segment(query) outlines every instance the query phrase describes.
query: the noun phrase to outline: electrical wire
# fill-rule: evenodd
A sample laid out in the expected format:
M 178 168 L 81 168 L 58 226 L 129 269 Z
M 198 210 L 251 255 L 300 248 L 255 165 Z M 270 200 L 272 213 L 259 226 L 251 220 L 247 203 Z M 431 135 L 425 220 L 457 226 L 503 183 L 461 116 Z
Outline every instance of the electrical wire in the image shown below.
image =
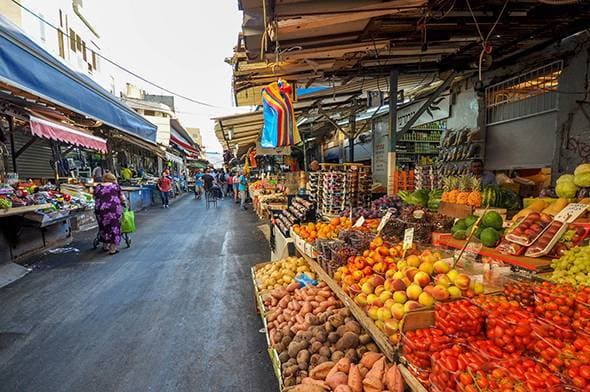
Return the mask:
M 93 51 L 96 55 L 112 65 L 133 76 L 149 84 L 150 85 L 168 93 L 188 101 L 196 104 L 212 108 L 221 109 L 229 109 L 228 107 L 224 107 L 211 104 L 195 99 L 191 98 L 168 89 L 151 81 L 121 65 L 97 52 Z M 69 39 L 71 38 L 68 33 L 60 30 L 60 29 L 17 1 L 15 0 L 10 0 L 14 3 L 30 14 L 57 31 L 61 31 L 62 34 Z

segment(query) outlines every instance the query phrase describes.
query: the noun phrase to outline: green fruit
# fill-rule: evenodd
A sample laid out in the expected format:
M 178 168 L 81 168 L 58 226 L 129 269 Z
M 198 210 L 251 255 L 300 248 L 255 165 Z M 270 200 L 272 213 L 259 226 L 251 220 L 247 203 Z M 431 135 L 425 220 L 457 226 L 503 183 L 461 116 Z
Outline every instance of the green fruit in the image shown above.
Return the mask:
M 476 222 L 478 218 L 476 216 L 472 215 L 469 216 L 465 218 L 465 223 L 467 226 L 471 226 Z
M 453 226 L 451 230 L 453 234 L 456 230 L 461 230 L 465 231 L 467 227 L 466 223 L 464 219 L 459 219 Z
M 462 240 L 466 239 L 467 235 L 465 230 L 456 230 L 452 235 L 454 239 L 461 240 Z
M 501 229 L 503 225 L 503 221 L 501 216 L 495 211 L 487 211 L 482 220 L 483 227 L 487 227 L 497 229 Z
M 501 236 L 500 235 L 495 229 L 491 227 L 486 227 L 488 228 L 483 229 L 480 235 L 480 239 L 483 245 L 487 247 L 493 247 L 496 245 L 499 240 Z
M 558 197 L 563 198 L 569 199 L 575 197 L 577 190 L 577 186 L 572 182 L 564 181 L 566 182 L 562 182 L 556 186 L 555 190 Z
M 476 238 L 480 239 L 481 234 L 482 232 L 485 228 L 483 226 L 479 226 L 478 229 L 477 229 L 475 234 Z

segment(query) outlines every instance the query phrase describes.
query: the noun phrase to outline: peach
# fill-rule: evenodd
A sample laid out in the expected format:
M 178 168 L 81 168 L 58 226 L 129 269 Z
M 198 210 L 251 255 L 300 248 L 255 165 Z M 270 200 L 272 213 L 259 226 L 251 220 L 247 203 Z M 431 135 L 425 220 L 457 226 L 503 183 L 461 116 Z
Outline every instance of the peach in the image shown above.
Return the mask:
M 438 260 L 433 264 L 434 272 L 438 274 L 445 274 L 449 272 L 450 270 L 451 269 L 449 264 L 442 260 Z
M 398 270 L 391 267 L 394 265 L 390 265 L 389 269 L 386 271 L 385 276 L 386 279 L 393 279 L 394 276 L 397 271 Z
M 454 286 L 450 286 L 447 290 L 448 290 L 450 297 L 454 299 L 460 298 L 462 296 L 462 292 L 461 291 L 458 287 Z
M 385 279 L 382 276 L 378 275 L 372 275 L 370 278 L 370 280 L 373 286 L 376 287 L 377 287 L 384 284 Z
M 472 284 L 472 288 L 475 294 L 483 294 L 485 289 L 483 284 L 480 282 L 475 282 Z
M 419 303 L 428 308 L 432 307 L 434 303 L 434 298 L 429 294 L 425 292 L 424 292 L 420 294 L 418 301 Z
M 358 305 L 362 307 L 367 305 L 367 295 L 363 293 L 359 293 L 361 294 L 357 294 L 354 298 L 354 302 Z
M 376 327 L 381 330 L 385 329 L 384 328 L 384 322 L 381 320 L 376 320 L 375 323 Z
M 433 298 L 438 301 L 443 301 L 448 299 L 450 295 L 450 294 L 447 288 L 441 285 L 435 285 L 429 294 L 432 295 Z
M 417 300 L 419 296 L 422 292 L 422 288 L 417 284 L 413 283 L 406 289 L 406 293 L 408 298 L 412 300 Z
M 405 303 L 408 299 L 408 298 L 405 291 L 396 291 L 395 293 L 394 291 L 392 298 L 395 303 L 399 303 L 401 304 Z
M 372 293 L 367 296 L 367 304 L 372 306 L 376 304 L 374 303 L 377 301 L 379 301 L 379 297 L 375 294 Z
M 447 273 L 447 275 L 453 284 L 456 278 L 459 274 L 458 270 L 452 269 Z
M 366 283 L 362 284 L 361 289 L 362 292 L 367 295 L 372 294 L 374 291 L 374 286 L 369 282 L 364 282 Z
M 403 279 L 405 276 L 404 272 L 403 272 L 399 270 L 393 274 L 393 278 L 399 280 Z
M 375 287 L 374 292 L 374 294 L 376 294 L 378 296 L 385 290 L 383 285 L 382 285 Z
M 356 270 L 352 272 L 352 276 L 355 281 L 358 281 L 364 277 L 363 272 L 359 270 Z
M 379 295 L 379 299 L 384 303 L 389 299 L 391 299 L 393 294 L 392 293 L 392 292 L 387 290 L 383 290 Z
M 416 268 L 420 265 L 422 261 L 421 260 L 418 256 L 414 255 L 411 255 L 406 258 L 406 260 L 407 264 L 412 267 L 416 267 Z
M 404 305 L 400 303 L 395 303 L 390 309 L 391 313 L 394 318 L 398 320 L 402 320 L 406 312 Z
M 413 267 L 407 267 L 404 271 L 406 276 L 408 279 L 413 280 L 415 275 L 420 271 L 417 268 Z
M 407 288 L 407 284 L 402 280 L 394 280 L 392 285 L 393 291 L 401 291 L 406 289 Z
M 384 321 L 391 319 L 392 315 L 389 308 L 384 307 L 380 307 L 377 312 L 377 316 L 379 320 Z
M 368 316 L 373 320 L 378 320 L 378 313 L 379 307 L 375 306 L 370 306 L 367 311 Z
M 384 326 L 383 330 L 387 335 L 391 335 L 395 333 L 399 330 L 399 324 L 398 320 L 389 318 L 391 319 L 384 320 Z
M 385 301 L 384 300 L 384 305 L 382 306 L 389 308 L 391 308 L 393 304 L 395 304 L 396 303 L 393 298 L 390 298 Z
M 393 287 L 394 280 L 390 278 L 387 278 L 383 284 L 385 290 L 391 291 L 395 291 L 394 286 Z
M 421 263 L 419 267 L 418 267 L 420 271 L 422 271 L 430 275 L 433 273 L 434 269 L 433 264 L 429 262 L 424 262 L 422 263 Z
M 422 307 L 422 306 L 419 302 L 415 301 L 409 301 L 404 304 L 404 309 L 406 313 L 411 311 L 416 310 Z
M 417 272 L 413 279 L 414 283 L 418 284 L 422 287 L 425 287 L 430 281 L 430 276 L 426 272 L 420 271 L 418 272 Z
M 444 274 L 439 274 L 435 276 L 434 281 L 437 284 L 445 287 L 449 287 L 452 283 L 448 275 Z
M 457 287 L 462 290 L 468 290 L 470 286 L 471 280 L 469 276 L 465 274 L 458 274 L 454 282 Z
M 383 273 L 385 272 L 387 268 L 387 264 L 384 262 L 378 262 L 373 265 L 373 271 L 379 274 Z
M 353 284 L 349 286 L 349 290 L 351 293 L 351 294 L 355 295 L 361 292 L 361 287 L 357 284 Z

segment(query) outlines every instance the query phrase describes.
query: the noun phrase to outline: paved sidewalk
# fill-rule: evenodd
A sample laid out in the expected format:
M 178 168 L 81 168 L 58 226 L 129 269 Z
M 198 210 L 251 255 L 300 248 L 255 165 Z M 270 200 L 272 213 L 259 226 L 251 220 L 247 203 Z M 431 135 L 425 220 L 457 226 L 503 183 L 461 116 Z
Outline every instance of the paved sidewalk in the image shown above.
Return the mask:
M 139 232 L 133 234 L 131 247 L 112 257 L 92 248 L 93 231 L 79 237 L 73 245 L 81 252 L 45 256 L 34 265 L 34 271 L 18 281 L 0 290 L 0 391 L 85 391 L 277 391 L 276 380 L 267 354 L 265 336 L 259 333 L 261 322 L 256 314 L 249 269 L 251 265 L 270 259 L 268 245 L 258 227 L 260 223 L 251 211 L 243 212 L 229 200 L 219 202 L 219 207 L 206 210 L 204 203 L 187 196 L 165 209 L 153 208 L 135 215 Z

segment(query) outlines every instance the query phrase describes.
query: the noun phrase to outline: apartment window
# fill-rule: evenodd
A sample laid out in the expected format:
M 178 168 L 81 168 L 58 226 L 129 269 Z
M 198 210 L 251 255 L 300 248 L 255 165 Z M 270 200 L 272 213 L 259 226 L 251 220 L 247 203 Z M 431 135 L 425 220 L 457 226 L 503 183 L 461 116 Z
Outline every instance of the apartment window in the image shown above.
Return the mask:
M 144 110 L 144 115 L 149 116 L 155 116 L 155 111 L 151 110 Z
M 76 35 L 74 31 L 70 27 L 69 31 L 70 47 L 73 52 L 76 52 Z
M 58 40 L 59 56 L 65 59 L 65 54 L 64 39 L 64 35 L 62 31 L 63 30 L 58 30 L 58 35 L 57 33 Z
M 486 121 L 488 125 L 531 116 L 557 109 L 557 90 L 560 76 L 563 66 L 563 62 L 559 60 L 488 87 L 485 92 L 486 106 Z
M 39 14 L 39 18 L 40 38 L 42 42 L 46 42 L 46 28 L 43 14 Z
M 80 36 L 76 34 L 75 36 L 76 38 L 76 47 L 77 51 L 82 51 L 82 40 Z
M 61 9 L 59 9 L 59 15 L 60 27 L 64 28 L 63 27 L 63 14 Z
M 82 41 L 82 52 L 83 60 L 86 61 L 87 61 L 86 45 L 84 41 Z
M 91 50 L 92 54 L 92 67 L 95 71 L 97 68 L 97 57 L 96 52 L 92 51 Z

